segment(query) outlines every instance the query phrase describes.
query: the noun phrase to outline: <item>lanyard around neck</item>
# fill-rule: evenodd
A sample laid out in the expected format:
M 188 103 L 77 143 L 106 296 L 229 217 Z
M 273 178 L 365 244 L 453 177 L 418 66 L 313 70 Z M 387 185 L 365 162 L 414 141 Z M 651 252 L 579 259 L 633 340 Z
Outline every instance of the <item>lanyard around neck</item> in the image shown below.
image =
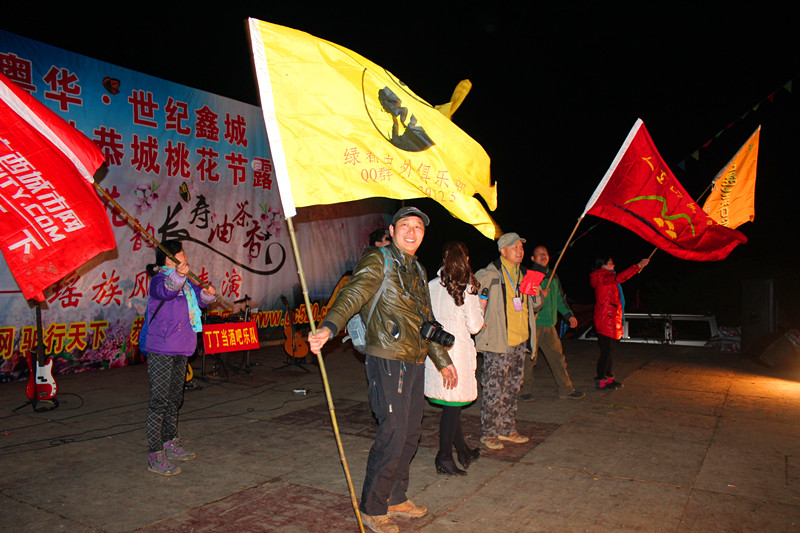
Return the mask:
M 511 284 L 514 288 L 515 292 L 515 297 L 519 297 L 519 290 L 521 274 L 518 270 L 518 279 L 516 283 L 516 285 L 510 275 L 510 273 L 504 264 L 502 264 L 502 266 Z

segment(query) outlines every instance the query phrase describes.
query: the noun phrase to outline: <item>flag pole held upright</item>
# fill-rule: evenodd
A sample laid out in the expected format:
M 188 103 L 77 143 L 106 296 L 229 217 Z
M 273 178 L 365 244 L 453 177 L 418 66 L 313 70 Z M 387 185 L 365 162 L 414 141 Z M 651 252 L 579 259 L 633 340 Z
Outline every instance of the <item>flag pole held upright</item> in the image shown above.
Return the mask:
M 360 531 L 364 533 L 364 527 L 358 507 L 358 503 L 343 446 L 336 417 L 334 404 L 321 350 L 317 355 L 317 359 L 324 386 L 324 390 L 340 458 L 344 470 L 352 505 L 359 525 Z M 312 334 L 316 333 L 316 326 L 312 311 L 312 306 L 308 295 L 308 291 L 292 218 L 287 216 L 286 220 L 295 259 L 297 266 L 300 283 L 310 327 Z
M 580 224 L 583 219 L 582 215 L 578 220 L 560 253 L 555 265 L 554 266 L 548 279 L 547 284 L 544 290 L 548 290 L 554 277 L 556 270 L 568 247 Z

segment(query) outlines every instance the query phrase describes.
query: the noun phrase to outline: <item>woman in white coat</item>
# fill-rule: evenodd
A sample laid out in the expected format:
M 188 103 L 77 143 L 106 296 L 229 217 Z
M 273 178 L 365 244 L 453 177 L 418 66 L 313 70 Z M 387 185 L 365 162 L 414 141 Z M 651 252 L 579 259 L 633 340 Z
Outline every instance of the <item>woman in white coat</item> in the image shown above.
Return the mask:
M 461 408 L 477 399 L 477 382 L 476 378 L 477 354 L 471 335 L 476 334 L 484 326 L 483 306 L 478 295 L 479 285 L 470 267 L 467 247 L 462 242 L 450 242 L 444 245 L 443 264 L 436 278 L 429 282 L 433 314 L 447 332 L 455 336 L 455 342 L 449 354 L 459 376 L 458 385 L 452 389 L 445 389 L 440 373 L 429 358 L 425 363 L 425 394 L 431 402 L 442 407 L 440 426 L 440 448 L 435 460 L 437 472 L 441 474 L 465 475 L 466 471 L 457 467 L 453 459 L 452 451 L 455 446 L 460 465 L 465 469 L 479 456 L 479 448 L 469 448 L 464 440 L 460 419 Z

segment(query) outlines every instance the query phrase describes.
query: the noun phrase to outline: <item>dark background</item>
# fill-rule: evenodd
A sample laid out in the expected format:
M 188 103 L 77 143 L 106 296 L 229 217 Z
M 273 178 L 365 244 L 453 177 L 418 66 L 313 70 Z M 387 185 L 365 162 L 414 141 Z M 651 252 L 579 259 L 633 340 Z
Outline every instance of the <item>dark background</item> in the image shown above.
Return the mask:
M 713 178 L 758 126 L 762 124 L 755 221 L 738 228 L 750 238 L 723 262 L 701 263 L 679 260 L 659 250 L 650 266 L 625 285 L 629 303 L 637 292 L 648 312 L 715 312 L 721 324 L 740 325 L 742 318 L 741 287 L 753 279 L 773 278 L 783 325 L 796 327 L 800 321 L 798 310 L 796 194 L 798 175 L 795 157 L 800 141 L 797 96 L 784 85 L 800 73 L 795 14 L 766 3 L 742 2 L 488 2 L 472 8 L 459 3 L 388 3 L 220 2 L 204 8 L 200 3 L 88 3 L 79 7 L 17 3 L 26 7 L 4 8 L 0 28 L 88 56 L 252 104 L 259 105 L 245 23 L 248 16 L 292 27 L 350 48 L 391 71 L 431 104 L 447 102 L 458 80 L 469 78 L 475 86 L 453 120 L 484 147 L 492 159 L 492 175 L 498 186 L 498 209 L 492 214 L 504 231 L 515 231 L 527 238 L 526 257 L 539 242 L 547 245 L 554 262 L 594 190 L 636 119 L 641 117 L 663 157 L 687 191 L 697 199 Z M 654 248 L 630 231 L 589 216 L 578 227 L 578 240 L 568 249 L 558 271 L 569 296 L 580 303 L 593 301 L 587 277 L 597 253 L 611 252 L 619 269 L 649 255 Z M 466 241 L 474 267 L 478 269 L 497 256 L 497 246 L 429 200 L 413 201 L 434 218 L 419 254 L 429 271 L 434 272 L 442 244 L 453 237 Z M 689 157 L 699 149 L 699 160 Z

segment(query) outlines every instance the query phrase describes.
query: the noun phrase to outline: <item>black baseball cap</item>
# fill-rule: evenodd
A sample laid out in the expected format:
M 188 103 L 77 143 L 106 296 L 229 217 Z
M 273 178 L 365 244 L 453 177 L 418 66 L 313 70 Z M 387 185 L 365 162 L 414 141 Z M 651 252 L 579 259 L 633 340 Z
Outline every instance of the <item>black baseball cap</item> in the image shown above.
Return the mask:
M 397 221 L 403 218 L 410 216 L 416 216 L 422 219 L 424 226 L 428 226 L 430 222 L 429 217 L 419 209 L 413 206 L 406 206 L 398 210 L 393 217 L 391 225 L 396 225 Z

